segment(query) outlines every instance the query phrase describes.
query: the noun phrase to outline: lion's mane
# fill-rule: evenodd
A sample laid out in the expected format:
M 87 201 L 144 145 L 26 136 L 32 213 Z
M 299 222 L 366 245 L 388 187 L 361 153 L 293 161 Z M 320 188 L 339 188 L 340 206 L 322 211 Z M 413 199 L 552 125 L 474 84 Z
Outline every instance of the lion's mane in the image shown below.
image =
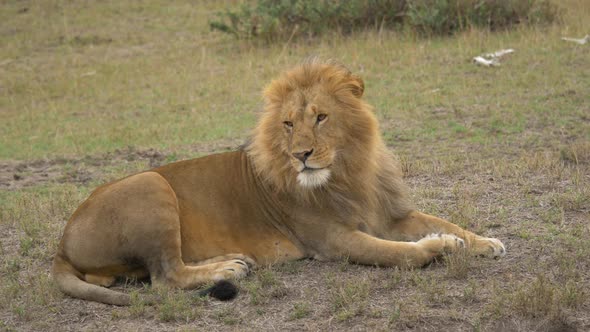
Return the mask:
M 331 61 L 323 62 L 317 59 L 311 59 L 289 71 L 270 83 L 264 91 L 264 110 L 248 144 L 245 149 L 253 163 L 258 176 L 277 192 L 288 194 L 303 204 L 319 204 L 328 206 L 345 214 L 362 211 L 374 211 L 380 207 L 393 212 L 389 215 L 403 217 L 413 208 L 408 198 L 406 187 L 401 180 L 402 176 L 398 161 L 387 148 L 381 138 L 378 122 L 370 106 L 361 98 L 364 92 L 364 84 L 360 78 L 352 74 L 346 67 Z M 347 135 L 332 169 L 333 175 L 327 185 L 320 188 L 306 188 L 298 185 L 295 172 L 289 161 L 289 155 L 281 143 L 283 136 L 280 114 L 281 107 L 289 94 L 298 93 L 315 85 L 322 85 L 324 91 L 335 99 L 340 107 L 337 111 L 347 113 L 339 125 L 345 127 Z

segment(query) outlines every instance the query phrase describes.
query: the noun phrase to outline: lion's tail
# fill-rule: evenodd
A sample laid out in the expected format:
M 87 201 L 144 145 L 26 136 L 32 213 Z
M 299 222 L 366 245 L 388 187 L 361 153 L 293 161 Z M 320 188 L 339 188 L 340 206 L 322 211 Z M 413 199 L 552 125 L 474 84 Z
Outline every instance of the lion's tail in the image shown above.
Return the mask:
M 111 290 L 103 287 L 88 283 L 81 279 L 81 273 L 78 271 L 66 260 L 58 253 L 54 259 L 52 269 L 52 274 L 55 281 L 61 291 L 73 297 L 109 304 L 122 306 L 129 305 L 131 300 L 129 295 Z
M 103 287 L 88 283 L 81 279 L 81 273 L 74 268 L 71 264 L 58 253 L 53 260 L 52 273 L 54 279 L 60 290 L 69 295 L 77 298 L 109 304 L 123 306 L 130 305 L 131 299 L 129 295 Z M 216 283 L 210 287 L 199 292 L 199 296 L 210 296 L 218 299 L 222 301 L 227 301 L 236 297 L 238 290 L 236 286 L 229 281 L 223 280 Z M 158 301 L 153 299 L 145 299 L 150 303 Z
M 217 282 L 212 286 L 199 292 L 199 296 L 209 296 L 217 299 L 223 301 L 228 301 L 233 299 L 238 295 L 238 290 L 236 286 L 232 283 L 226 280 L 222 280 Z

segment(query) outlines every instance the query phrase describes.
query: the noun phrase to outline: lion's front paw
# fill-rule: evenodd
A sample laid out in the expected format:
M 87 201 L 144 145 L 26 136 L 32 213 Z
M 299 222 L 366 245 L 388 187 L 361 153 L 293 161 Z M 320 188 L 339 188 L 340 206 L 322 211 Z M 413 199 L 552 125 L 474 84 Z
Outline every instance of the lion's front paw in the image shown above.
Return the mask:
M 243 277 L 248 274 L 250 269 L 247 263 L 242 260 L 238 259 L 234 259 L 232 260 L 216 263 L 215 264 L 215 268 L 212 275 L 212 279 L 215 281 L 233 279 L 238 279 Z
M 474 240 L 472 246 L 471 251 L 476 255 L 484 256 L 494 258 L 498 257 L 502 257 L 506 255 L 506 250 L 504 244 L 499 240 L 495 238 L 489 238 L 479 237 Z
M 454 235 L 450 234 L 430 234 L 418 241 L 417 244 L 427 250 L 431 253 L 437 254 L 441 254 L 445 252 L 450 252 L 465 248 L 465 244 L 464 240 Z

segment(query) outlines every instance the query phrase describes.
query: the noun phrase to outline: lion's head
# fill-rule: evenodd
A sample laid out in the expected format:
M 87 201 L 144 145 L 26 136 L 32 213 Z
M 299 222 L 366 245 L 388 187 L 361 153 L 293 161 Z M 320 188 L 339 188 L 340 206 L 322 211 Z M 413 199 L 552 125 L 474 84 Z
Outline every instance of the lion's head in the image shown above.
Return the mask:
M 363 186 L 370 183 L 377 167 L 377 156 L 382 145 L 378 132 L 378 125 L 370 106 L 362 100 L 364 89 L 363 81 L 343 66 L 335 63 L 311 60 L 286 72 L 267 87 L 264 92 L 265 107 L 247 150 L 259 174 L 280 189 L 303 192 L 326 190 L 336 186 L 345 190 L 350 186 Z

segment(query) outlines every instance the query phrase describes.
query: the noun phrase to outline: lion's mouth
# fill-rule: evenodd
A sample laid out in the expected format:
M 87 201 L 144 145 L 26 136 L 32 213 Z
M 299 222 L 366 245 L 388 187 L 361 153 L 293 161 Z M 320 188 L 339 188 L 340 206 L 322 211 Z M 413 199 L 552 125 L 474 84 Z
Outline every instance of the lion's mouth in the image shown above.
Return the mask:
M 309 173 L 318 171 L 326 169 L 330 167 L 332 165 L 330 165 L 323 167 L 311 167 L 304 165 L 304 168 L 298 173 L 303 173 L 307 172 Z

